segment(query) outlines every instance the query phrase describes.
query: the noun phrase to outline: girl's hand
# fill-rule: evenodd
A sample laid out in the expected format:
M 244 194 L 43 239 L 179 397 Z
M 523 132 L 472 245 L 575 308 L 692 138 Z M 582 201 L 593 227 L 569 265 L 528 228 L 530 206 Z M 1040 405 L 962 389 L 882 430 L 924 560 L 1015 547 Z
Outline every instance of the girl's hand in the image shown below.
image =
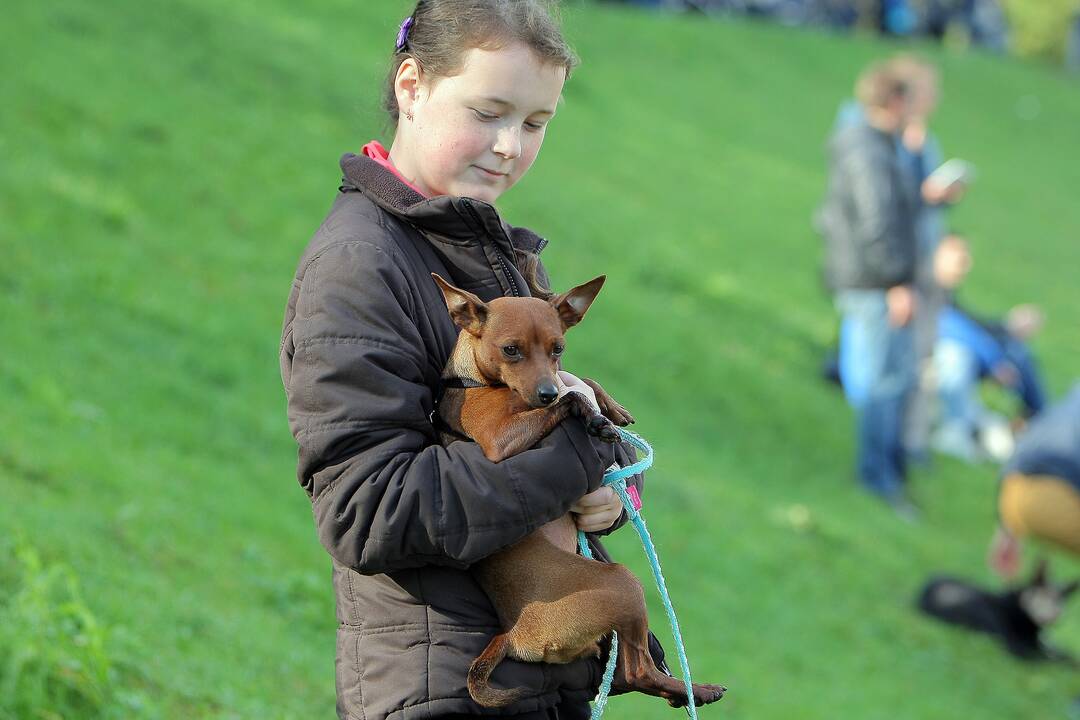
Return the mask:
M 560 397 L 570 392 L 576 392 L 584 396 L 595 409 L 598 414 L 600 412 L 595 393 L 590 386 L 586 384 L 580 379 L 568 372 L 560 370 L 557 373 L 557 377 L 560 387 Z
M 570 507 L 570 511 L 579 530 L 586 532 L 599 532 L 609 528 L 621 517 L 623 506 L 618 494 L 610 487 L 604 486 L 584 496 Z

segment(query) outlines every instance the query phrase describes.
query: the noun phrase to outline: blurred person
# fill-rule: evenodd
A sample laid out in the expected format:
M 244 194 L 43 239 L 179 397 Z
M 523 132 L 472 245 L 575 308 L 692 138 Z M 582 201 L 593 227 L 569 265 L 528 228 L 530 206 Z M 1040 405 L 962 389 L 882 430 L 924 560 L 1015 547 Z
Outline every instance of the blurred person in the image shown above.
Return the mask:
M 826 15 L 829 26 L 835 28 L 849 30 L 857 26 L 860 18 L 860 14 L 859 3 L 854 1 L 836 0 L 832 1 L 826 0 Z
M 1000 0 L 964 0 L 964 19 L 972 43 L 988 50 L 999 53 L 1004 53 L 1008 48 L 1008 24 L 1004 9 Z
M 909 456 L 926 460 L 935 391 L 931 369 L 938 328 L 938 315 L 945 303 L 947 294 L 934 277 L 934 257 L 943 234 L 943 209 L 961 200 L 967 189 L 963 179 L 945 183 L 934 171 L 943 163 L 939 143 L 930 128 L 931 119 L 939 104 L 941 92 L 940 74 L 934 64 L 907 54 L 896 56 L 889 61 L 892 69 L 908 85 L 910 92 L 910 112 L 900 137 L 898 152 L 914 185 L 915 198 L 916 262 L 915 288 L 917 309 L 913 322 L 916 363 L 916 386 L 911 398 L 905 429 L 905 447 Z
M 923 35 L 932 39 L 940 41 L 944 38 L 958 6 L 957 0 L 926 0 L 923 9 L 919 31 Z
M 1066 45 L 1066 55 L 1065 64 L 1068 69 L 1075 72 L 1080 72 L 1080 9 L 1078 9 L 1071 20 L 1070 29 Z
M 954 28 L 960 28 L 969 42 L 995 52 L 1003 52 L 1007 49 L 1008 37 L 1008 29 L 1004 11 L 999 0 L 926 0 L 917 30 L 918 33 L 940 41 L 945 39 Z
M 921 462 L 927 459 L 935 391 L 932 374 L 932 357 L 937 334 L 937 316 L 944 303 L 945 294 L 933 279 L 933 257 L 943 232 L 942 210 L 963 198 L 966 186 L 962 180 L 944 184 L 933 172 L 941 165 L 942 155 L 938 142 L 930 128 L 930 121 L 940 101 L 940 76 L 934 64 L 907 54 L 892 56 L 887 65 L 909 88 L 909 113 L 896 143 L 897 154 L 912 185 L 911 191 L 915 198 L 916 270 L 914 286 L 916 293 L 916 310 L 913 324 L 916 366 L 916 385 L 909 402 L 904 431 L 905 453 Z M 863 105 L 850 99 L 839 107 L 834 127 L 836 131 L 866 122 Z M 837 361 L 829 355 L 822 366 L 826 378 L 839 382 Z
M 1011 579 L 1018 574 L 1021 563 L 1021 542 L 1028 537 L 1080 558 L 1080 383 L 1076 383 L 1064 399 L 1048 408 L 1030 423 L 1017 444 L 1015 452 L 1004 468 L 998 494 L 999 525 L 991 542 L 989 560 L 991 567 L 1004 578 Z
M 1035 359 L 1028 346 L 1028 341 L 1042 327 L 1042 313 L 1033 305 L 1017 305 L 1000 320 L 984 320 L 961 306 L 956 297 L 956 291 L 972 268 L 971 249 L 966 239 L 955 233 L 944 238 L 935 257 L 935 273 L 938 283 L 950 293 L 939 319 L 937 341 L 934 350 L 934 376 L 939 405 L 939 416 L 933 442 L 935 449 L 971 462 L 985 456 L 1003 463 L 1012 452 L 1013 440 L 1008 420 L 984 407 L 979 390 L 981 381 L 989 379 L 1014 393 L 1020 402 L 1022 417 L 1029 418 L 1042 411 L 1045 401 L 1042 377 Z
M 806 14 L 809 22 L 819 24 L 837 30 L 849 30 L 857 24 L 859 17 L 859 10 L 854 0 L 811 0 L 807 3 Z
M 881 15 L 881 29 L 883 33 L 896 36 L 905 36 L 910 34 L 916 29 L 917 17 L 915 12 L 908 0 L 882 0 Z
M 913 378 L 913 339 L 910 325 L 916 307 L 912 284 L 915 278 L 916 248 L 914 221 L 915 200 L 912 185 L 896 152 L 897 140 L 909 113 L 909 86 L 885 63 L 876 63 L 862 72 L 855 86 L 865 120 L 839 129 L 831 138 L 829 180 L 825 201 L 816 215 L 816 226 L 825 239 L 824 275 L 841 315 L 840 372 L 846 396 L 857 414 L 857 472 L 863 487 L 892 505 L 898 513 L 912 519 L 917 513 L 906 493 L 906 463 L 902 439 L 905 406 Z
M 603 669 L 597 657 L 561 664 L 503 662 L 496 673 L 495 682 L 525 690 L 524 697 L 495 715 L 476 706 L 465 685 L 469 667 L 501 625 L 491 602 L 467 568 L 569 511 L 579 529 L 591 534 L 610 532 L 626 519 L 616 493 L 600 485 L 606 467 L 631 460 L 621 448 L 591 438 L 577 418 L 560 424 L 535 446 L 499 463 L 489 462 L 476 442 L 439 443 L 431 417 L 458 330 L 430 273 L 436 272 L 487 301 L 504 295 L 550 297 L 538 254 L 547 243 L 534 233 L 505 223 L 494 204 L 527 173 L 537 156 L 575 61 L 547 0 L 421 0 L 399 29 L 384 90 L 395 134 L 389 151 L 375 140 L 342 158 L 334 203 L 301 257 L 286 309 L 280 353 L 290 427 L 299 447 L 297 477 L 310 499 L 319 539 L 331 557 L 337 613 L 337 707 L 340 718 L 422 717 L 437 720 L 479 715 L 527 720 L 580 720 L 586 718 Z

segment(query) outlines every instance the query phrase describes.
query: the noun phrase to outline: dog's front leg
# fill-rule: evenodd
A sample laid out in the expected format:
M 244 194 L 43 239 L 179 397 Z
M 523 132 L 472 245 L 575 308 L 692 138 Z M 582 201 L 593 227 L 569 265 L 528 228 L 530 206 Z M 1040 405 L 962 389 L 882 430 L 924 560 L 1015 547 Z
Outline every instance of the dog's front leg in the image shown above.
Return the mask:
M 548 434 L 561 422 L 571 415 L 586 418 L 594 411 L 588 401 L 580 394 L 571 392 L 549 407 L 532 409 L 501 416 L 490 414 L 480 415 L 477 424 L 465 429 L 468 435 L 478 442 L 489 461 L 498 462 L 531 447 Z M 597 434 L 590 423 L 589 430 Z M 610 440 L 601 433 L 601 439 Z
M 624 426 L 635 422 L 633 416 L 595 381 L 587 378 L 581 378 L 582 382 L 592 389 L 595 395 L 598 406 L 603 416 L 607 418 L 617 425 Z
M 469 434 L 481 447 L 486 457 L 493 462 L 499 462 L 531 447 L 548 434 L 561 422 L 571 415 L 572 403 L 560 400 L 554 406 L 529 410 L 496 418 L 480 427 L 466 428 Z

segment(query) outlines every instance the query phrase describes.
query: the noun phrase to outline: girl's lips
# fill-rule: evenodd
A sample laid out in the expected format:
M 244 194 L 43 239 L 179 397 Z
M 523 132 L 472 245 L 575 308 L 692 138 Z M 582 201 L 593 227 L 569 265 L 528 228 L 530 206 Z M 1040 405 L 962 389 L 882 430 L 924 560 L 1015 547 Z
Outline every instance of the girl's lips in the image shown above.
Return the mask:
M 474 166 L 479 170 L 486 175 L 490 177 L 495 178 L 505 177 L 508 173 L 495 172 L 487 169 L 480 166 Z

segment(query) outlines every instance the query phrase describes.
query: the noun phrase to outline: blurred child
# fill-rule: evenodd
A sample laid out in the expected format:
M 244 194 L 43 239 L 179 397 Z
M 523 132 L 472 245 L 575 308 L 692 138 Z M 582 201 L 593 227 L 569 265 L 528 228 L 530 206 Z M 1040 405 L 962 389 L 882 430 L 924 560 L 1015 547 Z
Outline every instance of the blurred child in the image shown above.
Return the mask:
M 1028 305 L 1015 306 L 1002 321 L 984 321 L 958 304 L 955 292 L 972 267 L 970 248 L 966 240 L 957 234 L 951 234 L 943 240 L 935 256 L 934 270 L 938 283 L 952 295 L 939 316 L 937 341 L 934 351 L 934 376 L 940 408 L 933 444 L 937 450 L 970 461 L 977 460 L 984 454 L 1001 463 L 1012 453 L 1013 443 L 1008 421 L 985 408 L 980 398 L 979 385 L 982 380 L 989 379 L 1008 389 L 1018 397 L 1023 418 L 1032 417 L 1043 409 L 1045 395 L 1041 375 L 1026 342 L 1042 325 L 1042 315 L 1036 307 Z

